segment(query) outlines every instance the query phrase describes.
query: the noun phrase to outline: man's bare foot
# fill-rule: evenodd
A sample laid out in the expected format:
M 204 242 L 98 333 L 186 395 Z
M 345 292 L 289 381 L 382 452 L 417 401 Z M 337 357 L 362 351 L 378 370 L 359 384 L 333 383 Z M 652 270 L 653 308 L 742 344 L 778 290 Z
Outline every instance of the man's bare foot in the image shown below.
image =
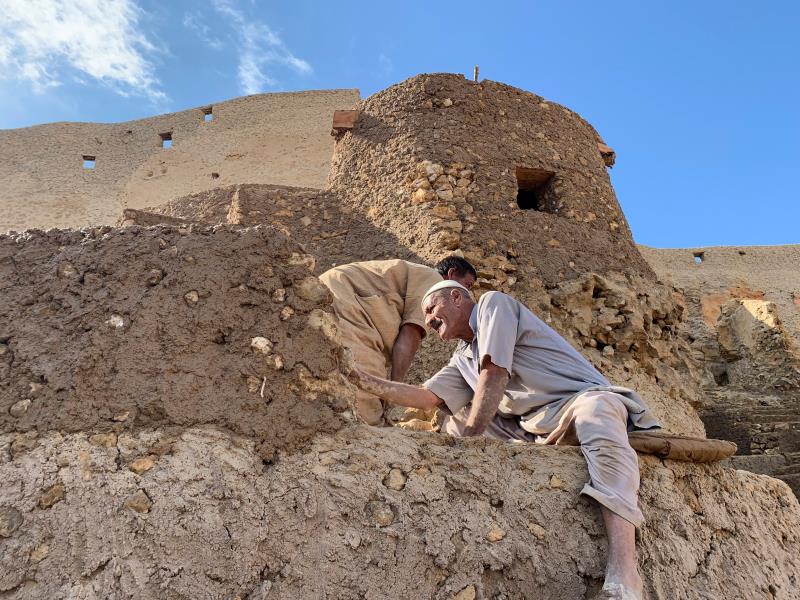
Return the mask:
M 636 574 L 635 579 L 625 583 L 611 580 L 607 577 L 601 592 L 596 596 L 596 600 L 642 600 L 643 594 L 643 586 L 641 578 Z

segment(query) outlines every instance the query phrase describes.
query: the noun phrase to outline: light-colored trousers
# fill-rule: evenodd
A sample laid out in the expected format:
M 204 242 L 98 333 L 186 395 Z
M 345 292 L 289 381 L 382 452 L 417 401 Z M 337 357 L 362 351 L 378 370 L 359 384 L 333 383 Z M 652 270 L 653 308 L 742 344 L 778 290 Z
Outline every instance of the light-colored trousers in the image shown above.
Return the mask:
M 593 498 L 602 505 L 638 527 L 645 521 L 638 504 L 638 494 L 640 479 L 637 455 L 628 442 L 627 431 L 628 411 L 620 396 L 609 391 L 589 391 L 575 397 L 565 410 L 555 429 L 546 436 L 537 436 L 522 429 L 517 418 L 507 418 L 497 414 L 484 435 L 506 441 L 518 440 L 543 444 L 568 445 L 579 445 L 586 460 L 589 472 L 589 481 L 580 492 Z M 447 416 L 441 430 L 457 437 L 462 437 L 469 406 L 454 416 Z

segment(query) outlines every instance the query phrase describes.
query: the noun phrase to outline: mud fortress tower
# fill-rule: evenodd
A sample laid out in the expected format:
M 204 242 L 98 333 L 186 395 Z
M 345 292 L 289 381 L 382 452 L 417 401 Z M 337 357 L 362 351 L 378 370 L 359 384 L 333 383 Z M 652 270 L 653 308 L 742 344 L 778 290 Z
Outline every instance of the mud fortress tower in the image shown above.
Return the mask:
M 377 430 L 356 423 L 328 291 L 315 276 L 336 263 L 397 256 L 429 264 L 449 253 L 462 253 L 479 268 L 479 289 L 512 292 L 564 335 L 614 382 L 638 389 L 672 433 L 735 438 L 741 451 L 729 464 L 691 465 L 641 455 L 643 526 L 639 546 L 647 598 L 800 598 L 800 508 L 789 485 L 751 470 L 778 475 L 797 490 L 798 283 L 782 279 L 797 259 L 797 247 L 659 251 L 636 246 L 607 174 L 615 155 L 590 125 L 570 110 L 510 86 L 451 75 L 420 75 L 360 101 L 354 90 L 255 96 L 134 122 L 113 125 L 57 124 L 0 133 L 1 226 L 28 230 L 0 237 L 0 574 L 0 590 L 9 597 L 376 598 L 591 598 L 601 583 L 605 544 L 597 508 L 578 494 L 588 474 L 578 450 L 501 444 L 482 439 L 457 440 L 430 432 L 429 415 L 403 414 L 406 427 Z M 443 364 L 451 348 L 429 338 L 415 364 L 416 381 Z

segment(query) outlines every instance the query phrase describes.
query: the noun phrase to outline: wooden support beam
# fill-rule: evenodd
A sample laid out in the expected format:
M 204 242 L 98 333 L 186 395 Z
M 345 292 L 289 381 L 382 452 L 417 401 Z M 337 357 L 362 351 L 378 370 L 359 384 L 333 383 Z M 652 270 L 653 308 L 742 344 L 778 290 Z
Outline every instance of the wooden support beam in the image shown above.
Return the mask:
M 598 149 L 604 162 L 607 167 L 611 167 L 615 164 L 616 154 L 614 150 L 610 147 L 604 143 L 598 142 Z
M 341 134 L 352 129 L 359 115 L 359 111 L 355 110 L 336 110 L 333 115 L 332 134 L 333 135 Z

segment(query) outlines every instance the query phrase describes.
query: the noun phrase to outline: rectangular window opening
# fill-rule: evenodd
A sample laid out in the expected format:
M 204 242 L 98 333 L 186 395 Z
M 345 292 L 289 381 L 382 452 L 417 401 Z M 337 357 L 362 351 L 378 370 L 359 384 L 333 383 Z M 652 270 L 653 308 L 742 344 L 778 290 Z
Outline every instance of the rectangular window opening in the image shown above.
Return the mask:
M 83 169 L 95 169 L 96 157 L 94 156 L 84 155 L 82 156 L 83 164 Z
M 693 255 L 695 264 L 701 264 L 704 260 L 704 252 L 694 252 Z
M 202 108 L 203 115 L 203 119 L 205 122 L 209 122 L 213 120 L 214 119 L 213 110 L 213 106 L 210 106 L 203 109 Z
M 553 204 L 550 197 L 552 195 L 551 184 L 554 176 L 554 172 L 536 168 L 516 167 L 516 174 L 518 190 L 517 195 L 517 203 L 520 209 L 527 210 L 534 210 L 546 212 L 553 212 L 552 208 Z
M 172 137 L 172 132 L 160 133 L 161 143 L 162 148 L 171 148 L 173 144 Z

